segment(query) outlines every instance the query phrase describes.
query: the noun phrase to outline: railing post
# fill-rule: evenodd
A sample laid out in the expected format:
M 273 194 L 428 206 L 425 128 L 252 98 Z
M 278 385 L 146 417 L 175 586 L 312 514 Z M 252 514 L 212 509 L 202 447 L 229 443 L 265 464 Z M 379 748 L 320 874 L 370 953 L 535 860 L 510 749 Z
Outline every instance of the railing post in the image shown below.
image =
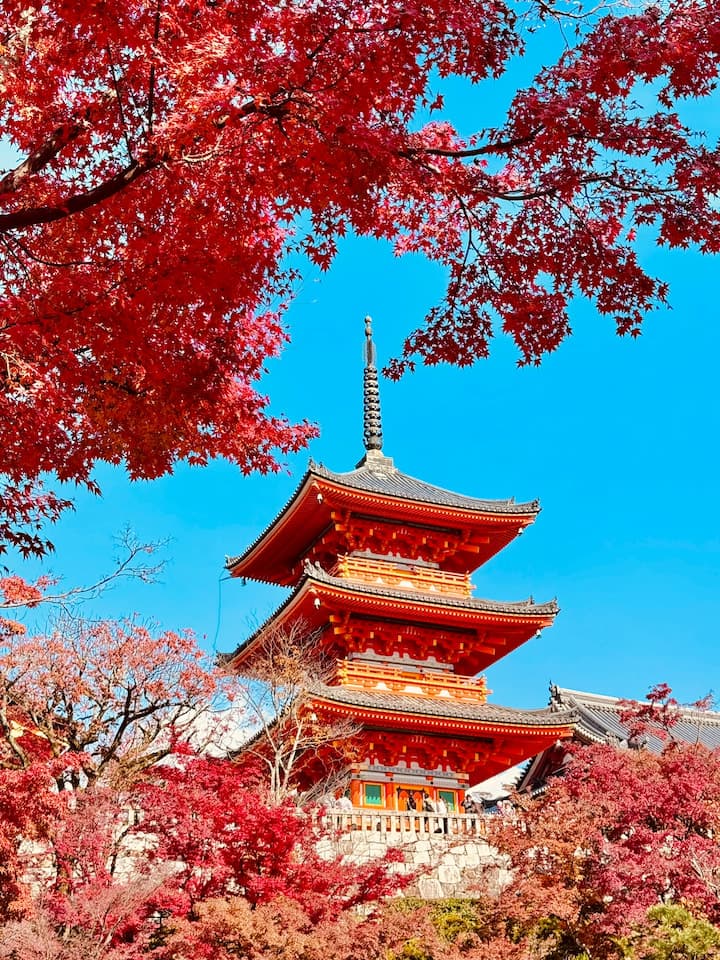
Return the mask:
M 379 832 L 384 835 L 411 834 L 416 838 L 435 834 L 457 837 L 473 837 L 486 839 L 489 815 L 480 813 L 468 814 L 453 812 L 443 815 L 422 811 L 399 811 L 385 810 L 372 812 L 367 809 L 356 809 L 346 811 L 331 811 L 324 814 L 320 821 L 325 827 L 341 832 L 359 831 Z M 447 834 L 443 834 L 443 821 L 447 821 L 448 829 Z

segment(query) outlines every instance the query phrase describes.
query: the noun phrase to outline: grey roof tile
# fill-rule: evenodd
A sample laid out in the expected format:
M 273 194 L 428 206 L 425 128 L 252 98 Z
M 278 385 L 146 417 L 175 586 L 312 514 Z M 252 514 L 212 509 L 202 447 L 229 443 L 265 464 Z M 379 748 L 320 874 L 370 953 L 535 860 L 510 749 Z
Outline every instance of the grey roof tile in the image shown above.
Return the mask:
M 301 581 L 301 585 L 309 578 L 322 583 L 351 590 L 357 593 L 406 600 L 431 601 L 434 605 L 506 614 L 532 616 L 557 615 L 559 608 L 556 600 L 536 604 L 532 598 L 516 601 L 499 601 L 473 597 L 459 597 L 438 593 L 427 593 L 412 589 L 395 588 L 335 577 L 325 571 L 317 565 L 309 563 L 305 565 L 306 577 Z
M 336 473 L 310 460 L 309 472 L 346 486 L 365 491 L 403 499 L 446 506 L 476 512 L 503 514 L 537 514 L 540 509 L 539 502 L 535 500 L 525 503 L 516 503 L 514 499 L 494 500 L 475 498 L 452 492 L 400 472 L 387 457 L 378 458 L 376 463 L 367 456 L 357 468 L 348 472 Z
M 336 473 L 311 460 L 305 473 L 290 498 L 275 517 L 241 554 L 226 557 L 225 567 L 231 569 L 250 554 L 279 521 L 298 497 L 308 481 L 314 476 L 320 477 L 350 488 L 416 502 L 438 505 L 480 513 L 503 515 L 538 515 L 540 508 L 538 500 L 517 504 L 513 498 L 498 500 L 479 499 L 454 493 L 404 474 L 392 465 L 392 460 L 382 456 L 374 458 L 369 454 L 357 468 L 348 472 Z
M 553 687 L 551 691 L 551 709 L 566 710 L 576 710 L 578 717 L 576 728 L 580 737 L 595 742 L 617 741 L 622 742 L 630 739 L 629 727 L 621 721 L 620 715 L 626 707 L 623 699 L 563 688 Z M 677 722 L 670 727 L 668 739 L 687 744 L 701 743 L 712 750 L 720 747 L 720 713 L 712 711 L 701 711 L 681 706 Z M 650 731 L 644 738 L 644 745 L 653 752 L 659 753 L 668 741 L 659 736 L 654 736 Z
M 341 686 L 318 684 L 310 691 L 317 696 L 330 701 L 363 708 L 386 710 L 393 712 L 517 725 L 540 728 L 574 724 L 578 714 L 573 710 L 555 710 L 548 708 L 533 710 L 523 710 L 489 703 L 477 704 L 458 702 L 451 699 L 441 699 L 357 689 Z
M 405 600 L 416 600 L 420 602 L 431 602 L 437 606 L 518 616 L 554 616 L 560 611 L 556 599 L 543 603 L 535 603 L 532 598 L 515 602 L 489 600 L 475 597 L 454 597 L 437 593 L 426 593 L 409 589 L 384 587 L 336 577 L 329 574 L 316 564 L 306 562 L 304 575 L 297 585 L 278 608 L 262 623 L 252 635 L 238 645 L 233 652 L 219 655 L 219 662 L 227 663 L 250 645 L 294 599 L 308 582 L 312 581 L 342 588 L 359 594 Z

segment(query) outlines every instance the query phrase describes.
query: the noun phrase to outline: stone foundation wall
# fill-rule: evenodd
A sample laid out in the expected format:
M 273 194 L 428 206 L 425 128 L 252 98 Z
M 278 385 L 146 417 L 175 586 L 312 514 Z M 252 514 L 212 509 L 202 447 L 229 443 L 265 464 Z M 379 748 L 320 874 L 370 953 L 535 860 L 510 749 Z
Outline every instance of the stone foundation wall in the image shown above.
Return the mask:
M 405 893 L 427 899 L 473 896 L 480 868 L 492 871 L 493 884 L 502 887 L 510 881 L 510 874 L 496 850 L 481 838 L 464 838 L 416 834 L 411 832 L 400 834 L 353 831 L 322 842 L 329 855 L 342 854 L 354 863 L 367 863 L 383 857 L 389 848 L 399 848 L 403 854 L 403 861 L 393 865 L 393 869 L 402 874 L 413 874 L 416 878 Z

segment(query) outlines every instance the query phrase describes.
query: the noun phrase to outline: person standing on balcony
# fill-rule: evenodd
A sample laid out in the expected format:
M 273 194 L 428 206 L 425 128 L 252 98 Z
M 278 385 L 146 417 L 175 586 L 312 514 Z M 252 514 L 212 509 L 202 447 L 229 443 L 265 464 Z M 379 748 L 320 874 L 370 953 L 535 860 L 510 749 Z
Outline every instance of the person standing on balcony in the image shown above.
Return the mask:
M 442 796 L 439 796 L 435 803 L 435 812 L 439 814 L 438 829 L 434 832 L 441 832 L 446 835 L 449 833 L 448 807 L 446 802 Z

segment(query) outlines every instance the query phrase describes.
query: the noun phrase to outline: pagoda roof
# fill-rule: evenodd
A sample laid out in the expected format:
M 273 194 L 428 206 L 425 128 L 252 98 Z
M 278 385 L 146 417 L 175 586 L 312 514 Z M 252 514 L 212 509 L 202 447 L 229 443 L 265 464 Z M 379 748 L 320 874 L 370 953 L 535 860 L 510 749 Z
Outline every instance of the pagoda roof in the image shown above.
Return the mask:
M 577 711 L 573 709 L 559 710 L 548 707 L 534 710 L 525 710 L 488 703 L 478 704 L 445 699 L 399 694 L 340 686 L 317 684 L 309 691 L 313 698 L 357 708 L 421 717 L 436 717 L 454 720 L 473 721 L 485 724 L 544 729 L 572 727 L 578 720 Z
M 374 730 L 381 732 L 374 749 L 387 753 L 393 763 L 406 757 L 402 746 L 404 737 L 419 735 L 424 741 L 424 747 L 440 761 L 448 748 L 463 752 L 461 762 L 469 776 L 487 776 L 505 769 L 571 736 L 576 717 L 574 711 L 556 711 L 548 708 L 528 711 L 491 704 L 472 704 L 377 691 L 322 685 L 309 692 L 314 712 L 329 719 L 346 719 L 358 724 L 365 739 L 372 739 Z
M 492 704 L 460 703 L 450 699 L 391 694 L 387 692 L 328 685 L 318 682 L 308 689 L 306 695 L 313 712 L 328 721 L 349 721 L 357 727 L 357 733 L 349 733 L 350 739 L 357 738 L 358 743 L 379 740 L 373 731 L 380 731 L 383 749 L 388 753 L 387 762 L 393 765 L 408 759 L 403 744 L 418 736 L 434 760 L 432 767 L 445 762 L 448 748 L 455 753 L 462 751 L 462 764 L 468 775 L 485 777 L 503 771 L 548 747 L 572 736 L 573 724 L 577 718 L 574 710 L 560 711 L 550 708 L 524 710 Z M 259 730 L 240 749 L 245 749 L 263 739 L 263 731 Z
M 373 458 L 368 454 L 353 471 L 337 473 L 311 461 L 308 472 L 341 485 L 390 497 L 474 512 L 503 515 L 514 514 L 537 514 L 540 509 L 538 500 L 517 504 L 513 498 L 496 500 L 476 498 L 459 494 L 423 481 L 402 472 L 394 466 L 393 461 L 386 457 Z
M 465 597 L 378 585 L 333 576 L 314 564 L 306 563 L 303 578 L 287 599 L 260 627 L 231 654 L 224 655 L 223 662 L 230 663 L 239 658 L 243 661 L 252 656 L 255 647 L 262 643 L 262 636 L 271 626 L 297 619 L 305 621 L 310 630 L 324 627 L 329 622 L 325 602 L 341 598 L 343 609 L 371 616 L 382 610 L 387 614 L 387 607 L 396 612 L 393 618 L 403 622 L 415 621 L 454 625 L 473 625 L 483 620 L 490 623 L 501 622 L 530 626 L 530 635 L 537 629 L 549 625 L 559 609 L 557 602 L 535 603 L 532 598 L 516 601 L 500 601 L 474 597 Z M 476 667 L 478 672 L 500 657 L 489 655 Z M 503 656 L 524 640 L 526 636 L 501 651 Z
M 396 588 L 357 581 L 331 575 L 317 565 L 308 564 L 306 577 L 319 583 L 371 596 L 386 597 L 407 602 L 429 603 L 433 606 L 448 607 L 517 616 L 547 616 L 554 617 L 560 611 L 556 599 L 542 603 L 536 603 L 532 597 L 515 601 L 501 601 L 475 597 L 467 597 L 436 593 L 428 593 L 413 589 Z
M 398 470 L 390 459 L 375 451 L 369 451 L 358 466 L 350 472 L 336 473 L 312 461 L 289 501 L 265 529 L 243 553 L 226 559 L 226 566 L 232 575 L 289 586 L 298 580 L 297 565 L 318 538 L 331 526 L 333 510 L 354 509 L 357 513 L 394 523 L 410 522 L 437 529 L 457 528 L 457 532 L 488 527 L 496 531 L 481 549 L 468 554 L 466 564 L 468 571 L 482 564 L 515 537 L 519 531 L 534 521 L 540 509 L 538 500 L 518 504 L 513 499 L 491 500 L 464 496 L 415 478 Z
M 683 743 L 693 745 L 700 743 L 712 751 L 720 748 L 720 713 L 681 706 L 677 708 L 676 720 L 667 731 L 657 728 L 655 733 L 651 722 L 640 737 L 633 737 L 629 724 L 621 718 L 629 706 L 626 699 L 554 686 L 550 690 L 549 709 L 565 717 L 570 710 L 575 716 L 573 723 L 573 739 L 581 743 L 606 743 L 625 748 L 643 748 L 659 755 L 669 742 Z M 549 778 L 562 773 L 568 758 L 566 751 L 550 746 L 538 754 L 523 773 L 518 785 L 519 790 L 534 793 L 543 792 Z

